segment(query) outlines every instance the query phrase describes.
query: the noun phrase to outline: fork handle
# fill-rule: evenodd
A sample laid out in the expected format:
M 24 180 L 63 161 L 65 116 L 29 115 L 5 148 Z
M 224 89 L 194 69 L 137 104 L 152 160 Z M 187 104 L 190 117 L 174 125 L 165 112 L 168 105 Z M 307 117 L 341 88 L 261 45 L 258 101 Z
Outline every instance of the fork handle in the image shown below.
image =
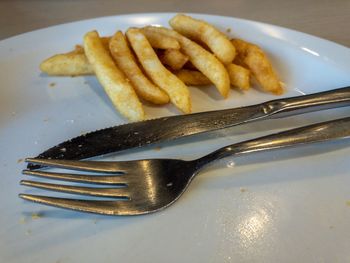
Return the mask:
M 197 165 L 201 167 L 213 161 L 230 156 L 243 154 L 247 153 L 263 151 L 306 144 L 319 142 L 323 142 L 331 140 L 346 138 L 350 137 L 350 117 L 339 119 L 315 124 L 281 132 L 246 141 L 230 145 L 219 149 L 197 160 Z

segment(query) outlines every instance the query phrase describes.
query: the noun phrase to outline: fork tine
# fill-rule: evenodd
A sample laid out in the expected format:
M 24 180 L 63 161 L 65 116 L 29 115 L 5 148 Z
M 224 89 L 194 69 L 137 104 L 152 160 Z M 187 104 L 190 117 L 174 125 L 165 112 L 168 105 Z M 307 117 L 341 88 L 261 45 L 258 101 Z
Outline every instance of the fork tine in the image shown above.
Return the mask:
M 115 173 L 124 173 L 124 171 L 120 169 L 122 167 L 120 167 L 122 162 L 121 161 L 119 167 L 115 164 L 111 162 L 95 161 L 84 161 L 64 160 L 48 159 L 30 158 L 26 158 L 25 161 L 29 163 L 32 163 L 45 166 L 61 168 L 76 170 L 96 172 Z
M 26 175 L 35 176 L 52 179 L 59 180 L 75 182 L 90 183 L 104 184 L 121 185 L 125 185 L 125 177 L 122 175 L 102 176 L 86 175 L 80 174 L 58 173 L 48 172 L 37 170 L 23 170 L 22 173 Z
M 130 215 L 135 213 L 129 211 L 128 207 L 125 203 L 129 201 L 107 201 L 85 200 L 80 200 L 63 198 L 42 196 L 38 195 L 23 194 L 19 194 L 19 197 L 25 200 L 52 206 L 85 212 L 89 212 L 94 213 L 110 215 Z
M 100 188 L 86 187 L 66 185 L 55 184 L 39 182 L 26 180 L 23 180 L 19 183 L 22 185 L 39 188 L 42 189 L 75 194 L 88 195 L 104 197 L 109 197 L 122 198 L 127 199 L 128 197 L 128 191 L 126 187 L 118 188 Z

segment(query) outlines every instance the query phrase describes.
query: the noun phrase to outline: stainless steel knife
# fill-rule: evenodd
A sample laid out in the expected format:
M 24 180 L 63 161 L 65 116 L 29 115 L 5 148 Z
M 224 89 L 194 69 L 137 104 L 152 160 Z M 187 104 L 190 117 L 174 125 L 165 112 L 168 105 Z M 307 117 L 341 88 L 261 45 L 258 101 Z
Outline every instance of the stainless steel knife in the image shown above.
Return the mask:
M 223 110 L 204 112 L 178 116 L 166 117 L 107 128 L 95 131 L 76 137 L 51 148 L 37 156 L 37 158 L 68 159 L 85 159 L 91 157 L 147 145 L 154 143 L 221 129 L 259 120 L 267 119 L 272 117 L 276 118 L 325 109 L 341 107 L 350 105 L 350 86 L 338 89 L 307 95 L 274 100 L 250 106 Z M 32 169 L 37 167 L 29 165 L 28 168 Z

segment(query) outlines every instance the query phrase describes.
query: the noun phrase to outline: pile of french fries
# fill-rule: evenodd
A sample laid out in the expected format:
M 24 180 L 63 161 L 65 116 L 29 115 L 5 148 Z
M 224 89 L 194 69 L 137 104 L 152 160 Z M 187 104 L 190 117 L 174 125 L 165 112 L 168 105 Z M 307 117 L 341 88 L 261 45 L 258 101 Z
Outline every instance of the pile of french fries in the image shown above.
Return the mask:
M 162 27 L 148 26 L 141 28 L 130 28 L 123 34 L 120 30 L 110 37 L 100 37 L 96 31 L 87 32 L 84 37 L 83 46 L 77 45 L 74 50 L 68 53 L 55 55 L 42 62 L 40 66 L 41 71 L 54 76 L 66 76 L 95 75 L 119 113 L 131 121 L 137 121 L 146 119 L 141 100 L 147 101 L 155 104 L 165 104 L 171 101 L 182 113 L 191 113 L 191 107 L 190 92 L 187 85 L 193 86 L 214 85 L 223 98 L 227 98 L 231 87 L 247 91 L 251 86 L 251 81 L 254 77 L 263 91 L 279 95 L 283 92 L 283 88 L 266 55 L 260 47 L 240 39 L 230 39 L 211 24 L 179 13 L 168 22 L 172 29 Z

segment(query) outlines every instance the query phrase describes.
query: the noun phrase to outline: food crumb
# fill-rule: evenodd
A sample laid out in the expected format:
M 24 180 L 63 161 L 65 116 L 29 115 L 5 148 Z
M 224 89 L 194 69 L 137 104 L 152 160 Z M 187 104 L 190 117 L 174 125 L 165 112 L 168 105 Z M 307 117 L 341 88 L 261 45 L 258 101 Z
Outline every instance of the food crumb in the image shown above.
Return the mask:
M 23 159 L 21 158 L 17 160 L 17 163 L 19 163 L 23 162 Z
M 162 149 L 160 148 L 162 147 L 158 146 L 153 149 L 156 151 L 160 151 Z
M 21 219 L 19 221 L 20 224 L 26 224 L 27 222 L 26 218 L 25 217 L 21 217 Z
M 227 28 L 226 31 L 228 33 L 232 32 L 231 31 L 231 28 Z
M 32 213 L 31 216 L 32 220 L 34 220 L 42 218 L 43 215 L 39 213 Z
M 55 87 L 56 85 L 56 83 L 55 82 L 51 82 L 49 85 L 49 87 Z
M 240 188 L 240 192 L 243 193 L 247 191 L 247 189 L 245 188 Z

